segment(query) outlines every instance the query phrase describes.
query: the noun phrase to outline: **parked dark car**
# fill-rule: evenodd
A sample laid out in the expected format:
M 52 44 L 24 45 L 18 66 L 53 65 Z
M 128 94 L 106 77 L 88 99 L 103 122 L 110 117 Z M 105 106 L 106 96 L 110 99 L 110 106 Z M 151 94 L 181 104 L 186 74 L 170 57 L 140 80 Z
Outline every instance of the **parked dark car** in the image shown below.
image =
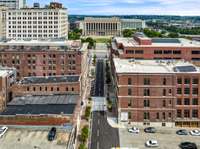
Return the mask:
M 180 143 L 179 147 L 182 149 L 197 149 L 197 145 L 195 143 L 189 142 L 184 142 Z
M 148 127 L 144 129 L 144 132 L 149 133 L 156 133 L 156 128 L 154 127 Z
M 48 139 L 49 141 L 53 141 L 55 139 L 56 135 L 56 128 L 54 127 L 52 127 L 48 134 Z
M 188 131 L 184 129 L 181 129 L 175 132 L 177 133 L 175 134 L 180 135 L 188 135 Z

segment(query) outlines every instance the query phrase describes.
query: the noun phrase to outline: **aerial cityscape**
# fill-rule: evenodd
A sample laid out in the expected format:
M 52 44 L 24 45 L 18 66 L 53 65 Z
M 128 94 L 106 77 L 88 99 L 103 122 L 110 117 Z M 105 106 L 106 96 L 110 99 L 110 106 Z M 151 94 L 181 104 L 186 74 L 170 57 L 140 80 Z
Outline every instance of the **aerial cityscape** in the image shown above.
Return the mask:
M 0 125 L 0 149 L 145 149 L 149 148 L 168 149 L 200 149 L 200 24 L 200 2 L 195 0 L 127 0 L 121 1 L 115 0 L 78 0 L 74 1 L 58 0 L 48 0 L 44 1 L 34 0 L 0 0 Z

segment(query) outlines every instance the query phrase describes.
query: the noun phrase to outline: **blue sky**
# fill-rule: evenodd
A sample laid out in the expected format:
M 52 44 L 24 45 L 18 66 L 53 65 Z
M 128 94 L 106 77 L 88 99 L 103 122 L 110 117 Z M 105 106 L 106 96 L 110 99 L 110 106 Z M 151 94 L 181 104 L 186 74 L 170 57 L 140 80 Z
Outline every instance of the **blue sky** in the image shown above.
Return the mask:
M 160 15 L 184 15 L 189 16 L 193 15 L 196 16 L 200 16 L 200 0 L 55 0 L 62 3 L 67 7 L 70 14 L 79 14 L 100 15 L 128 15 L 135 14 Z M 26 0 L 28 1 L 28 5 L 32 5 L 33 2 L 40 2 L 43 4 L 48 4 L 48 3 L 53 0 Z

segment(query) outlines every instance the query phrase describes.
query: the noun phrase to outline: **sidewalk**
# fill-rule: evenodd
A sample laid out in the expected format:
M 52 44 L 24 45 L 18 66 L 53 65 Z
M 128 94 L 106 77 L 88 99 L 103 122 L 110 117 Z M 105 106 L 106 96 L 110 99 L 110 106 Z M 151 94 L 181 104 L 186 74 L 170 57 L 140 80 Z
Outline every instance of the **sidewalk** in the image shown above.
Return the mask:
M 107 121 L 108 123 L 111 127 L 120 129 L 124 129 L 127 127 L 122 124 L 120 124 L 117 122 L 117 118 L 113 117 L 107 117 Z

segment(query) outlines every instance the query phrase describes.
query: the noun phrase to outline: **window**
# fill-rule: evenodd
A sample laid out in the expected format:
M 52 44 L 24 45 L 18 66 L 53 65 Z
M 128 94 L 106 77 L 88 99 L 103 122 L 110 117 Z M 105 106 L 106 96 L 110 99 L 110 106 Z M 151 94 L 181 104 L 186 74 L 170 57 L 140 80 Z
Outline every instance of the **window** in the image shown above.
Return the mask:
M 177 80 L 177 84 L 182 84 L 182 78 L 178 78 Z
M 173 54 L 181 54 L 181 51 L 180 50 L 177 50 L 173 51 Z
M 190 78 L 185 78 L 184 80 L 184 84 L 190 84 Z
M 128 91 L 128 95 L 132 95 L 132 89 L 129 88 Z
M 166 102 L 167 101 L 163 100 L 163 107 L 166 107 Z
M 192 105 L 198 105 L 198 98 L 193 98 L 192 101 Z
M 177 88 L 177 94 L 182 94 L 182 89 L 181 88 Z
M 166 115 L 164 111 L 162 114 L 163 116 L 164 121 L 166 119 Z
M 185 95 L 189 95 L 190 93 L 190 88 L 186 88 L 185 87 L 184 92 Z
M 192 110 L 192 118 L 198 118 L 198 110 L 194 109 L 196 110 Z
M 159 113 L 156 114 L 156 119 L 160 119 Z
M 143 50 L 135 50 L 135 54 L 143 54 Z
M 189 118 L 190 116 L 190 111 L 188 110 L 184 110 L 184 118 Z
M 74 91 L 74 88 L 72 86 L 72 91 Z
M 166 78 L 164 78 L 163 81 L 163 85 L 166 85 Z
M 172 51 L 170 50 L 164 50 L 164 54 L 172 54 Z
M 68 91 L 68 87 L 66 87 L 66 91 Z
M 163 96 L 166 96 L 166 89 L 163 89 Z
M 182 105 L 182 100 L 183 99 L 179 98 L 177 100 L 177 105 Z
M 182 116 L 182 111 L 181 110 L 177 110 L 177 118 L 181 118 Z
M 193 96 L 194 95 L 198 95 L 198 88 L 193 88 L 192 91 Z
M 144 78 L 144 85 L 150 85 L 150 79 L 148 78 Z
M 58 86 L 57 89 L 58 92 L 60 90 Z
M 132 115 L 131 116 L 131 112 L 128 112 L 128 119 L 131 119 Z
M 184 101 L 184 105 L 190 105 L 190 99 L 189 98 L 185 98 Z
M 27 89 L 28 92 L 30 90 L 28 86 Z
M 40 91 L 42 91 L 42 87 L 40 87 Z
M 192 82 L 194 84 L 199 84 L 199 82 L 198 78 L 194 78 Z
M 150 96 L 150 90 L 148 89 L 144 89 L 144 96 Z
M 35 89 L 37 88 L 33 87 L 33 91 L 37 90 Z
M 171 112 L 168 112 L 170 113 L 168 114 L 170 119 L 172 116 Z
M 149 112 L 144 112 L 144 120 L 149 120 L 150 118 Z
M 130 78 L 128 78 L 128 85 L 131 85 L 132 83 L 132 79 Z
M 53 91 L 53 87 L 51 87 L 51 91 Z
M 144 107 L 150 107 L 150 101 L 148 100 L 144 100 Z
M 154 54 L 162 54 L 162 50 L 156 50 L 155 49 Z
M 129 99 L 128 106 L 129 107 L 133 106 L 132 105 L 131 99 Z

